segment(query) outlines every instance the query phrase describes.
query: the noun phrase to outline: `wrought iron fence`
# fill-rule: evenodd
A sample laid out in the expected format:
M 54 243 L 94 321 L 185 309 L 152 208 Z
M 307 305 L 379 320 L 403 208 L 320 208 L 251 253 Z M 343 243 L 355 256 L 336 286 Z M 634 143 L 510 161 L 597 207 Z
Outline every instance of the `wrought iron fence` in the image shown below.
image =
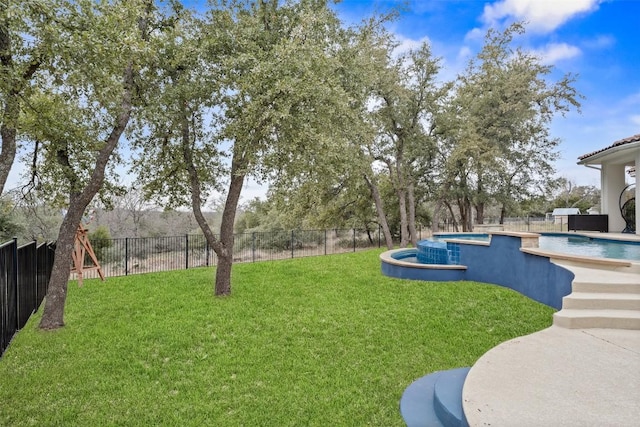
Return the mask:
M 179 236 L 138 238 L 100 239 L 90 240 L 105 277 L 110 277 L 217 265 L 217 256 L 202 234 Z M 234 262 L 252 262 L 335 254 L 380 247 L 382 243 L 379 230 L 335 229 L 331 230 L 299 230 L 244 233 L 234 235 Z M 83 274 L 84 278 L 98 278 L 98 271 L 90 270 Z
M 0 246 L 0 356 L 5 351 L 15 333 L 25 325 L 32 313 L 38 310 L 45 296 L 53 264 L 54 246 L 50 244 L 39 244 L 34 242 L 18 247 L 17 238 Z
M 92 240 L 91 242 L 105 276 L 110 277 L 217 265 L 217 256 L 207 243 L 203 235 L 184 235 L 178 236 Z M 362 230 L 354 229 L 332 229 L 330 230 L 295 230 L 243 233 L 234 235 L 234 262 L 253 262 L 335 254 L 380 247 L 384 245 L 381 229 Z M 508 218 L 501 224 L 476 225 L 475 231 L 491 231 L 495 230 L 516 231 L 559 231 L 566 230 L 566 222 L 558 223 L 540 218 Z M 455 224 L 444 222 L 438 226 L 438 231 L 451 232 L 457 231 Z M 418 228 L 418 239 L 426 238 L 431 235 L 431 229 Z M 99 276 L 96 270 L 84 272 L 83 278 L 95 278 Z

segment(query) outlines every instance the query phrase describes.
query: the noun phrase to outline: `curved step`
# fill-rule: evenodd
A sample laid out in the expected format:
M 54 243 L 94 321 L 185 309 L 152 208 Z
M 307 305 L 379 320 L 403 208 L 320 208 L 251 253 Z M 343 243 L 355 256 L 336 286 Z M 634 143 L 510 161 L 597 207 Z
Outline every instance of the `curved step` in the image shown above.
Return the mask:
M 406 388 L 400 401 L 400 413 L 408 427 L 444 427 L 438 418 L 433 405 L 434 390 L 435 384 L 443 371 L 438 371 L 420 378 L 416 380 Z
M 607 282 L 600 281 L 596 281 L 574 280 L 572 283 L 572 291 L 575 292 L 596 293 L 600 292 L 605 293 L 628 293 L 626 294 L 640 293 L 640 280 L 637 275 L 628 281 L 623 281 L 619 280 Z
M 578 292 L 573 292 L 563 298 L 563 309 L 608 309 L 631 310 L 640 310 L 640 294 L 612 293 L 592 292 L 594 293 Z
M 468 426 L 464 417 L 462 407 L 462 390 L 464 382 L 470 368 L 460 368 L 446 371 L 439 371 L 425 376 L 413 382 L 404 392 L 400 402 L 400 411 L 403 418 L 408 427 L 464 427 Z
M 468 427 L 463 411 L 462 402 L 462 391 L 465 380 L 470 369 L 469 367 L 450 370 L 445 372 L 437 379 L 434 390 L 434 405 L 435 411 L 443 425 L 447 427 Z
M 595 293 L 599 292 L 608 293 L 640 293 L 640 275 L 635 272 L 622 272 L 591 269 L 581 269 L 573 267 L 570 270 L 574 272 L 575 277 L 572 283 L 572 291 L 575 292 Z
M 640 311 L 636 310 L 600 310 L 578 309 L 563 309 L 553 314 L 553 325 L 571 329 L 584 329 L 595 328 L 640 330 Z

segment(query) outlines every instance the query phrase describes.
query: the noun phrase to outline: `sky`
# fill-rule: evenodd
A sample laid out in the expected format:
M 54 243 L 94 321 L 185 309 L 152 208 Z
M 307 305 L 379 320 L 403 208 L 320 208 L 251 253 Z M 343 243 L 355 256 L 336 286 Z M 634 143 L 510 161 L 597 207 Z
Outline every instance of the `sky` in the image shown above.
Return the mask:
M 551 135 L 562 140 L 559 149 L 561 158 L 556 164 L 558 175 L 566 178 L 578 185 L 592 185 L 600 188 L 600 175 L 598 171 L 577 165 L 578 157 L 606 147 L 623 138 L 640 134 L 640 0 L 411 0 L 407 1 L 393 0 L 345 0 L 335 7 L 344 21 L 354 23 L 373 13 L 387 11 L 394 7 L 406 5 L 398 19 L 387 27 L 407 49 L 424 41 L 429 41 L 434 55 L 442 58 L 442 80 L 450 80 L 463 71 L 468 62 L 481 48 L 486 31 L 490 28 L 501 30 L 515 21 L 527 21 L 527 32 L 515 40 L 516 44 L 538 55 L 543 63 L 554 67 L 553 79 L 558 80 L 568 72 L 578 77 L 574 85 L 583 96 L 581 110 L 554 118 L 551 128 Z

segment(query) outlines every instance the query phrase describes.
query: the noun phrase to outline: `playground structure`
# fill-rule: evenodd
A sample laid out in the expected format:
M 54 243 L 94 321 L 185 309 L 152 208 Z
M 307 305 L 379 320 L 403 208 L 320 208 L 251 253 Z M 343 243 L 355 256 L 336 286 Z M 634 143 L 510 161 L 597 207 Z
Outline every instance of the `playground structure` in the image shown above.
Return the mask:
M 72 255 L 72 261 L 73 263 L 71 273 L 76 273 L 79 287 L 83 285 L 83 276 L 85 272 L 96 270 L 102 281 L 105 280 L 104 274 L 102 270 L 99 262 L 91 245 L 88 235 L 88 230 L 82 223 L 78 227 L 75 238 L 74 249 Z M 85 257 L 88 257 L 94 265 L 85 266 Z

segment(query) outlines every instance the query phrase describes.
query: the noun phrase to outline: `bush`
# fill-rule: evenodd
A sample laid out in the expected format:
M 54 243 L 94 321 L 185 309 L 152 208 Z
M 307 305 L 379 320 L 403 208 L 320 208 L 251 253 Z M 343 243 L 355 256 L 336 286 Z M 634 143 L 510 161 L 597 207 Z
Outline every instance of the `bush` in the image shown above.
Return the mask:
M 89 240 L 93 248 L 95 254 L 98 260 L 102 262 L 104 259 L 105 254 L 107 249 L 113 245 L 109 230 L 104 226 L 99 226 L 92 232 L 88 234 Z
M 356 248 L 368 248 L 372 247 L 372 244 L 368 238 L 356 238 L 355 245 L 356 243 Z M 353 238 L 343 238 L 338 241 L 338 247 L 345 248 L 353 248 L 354 243 Z

